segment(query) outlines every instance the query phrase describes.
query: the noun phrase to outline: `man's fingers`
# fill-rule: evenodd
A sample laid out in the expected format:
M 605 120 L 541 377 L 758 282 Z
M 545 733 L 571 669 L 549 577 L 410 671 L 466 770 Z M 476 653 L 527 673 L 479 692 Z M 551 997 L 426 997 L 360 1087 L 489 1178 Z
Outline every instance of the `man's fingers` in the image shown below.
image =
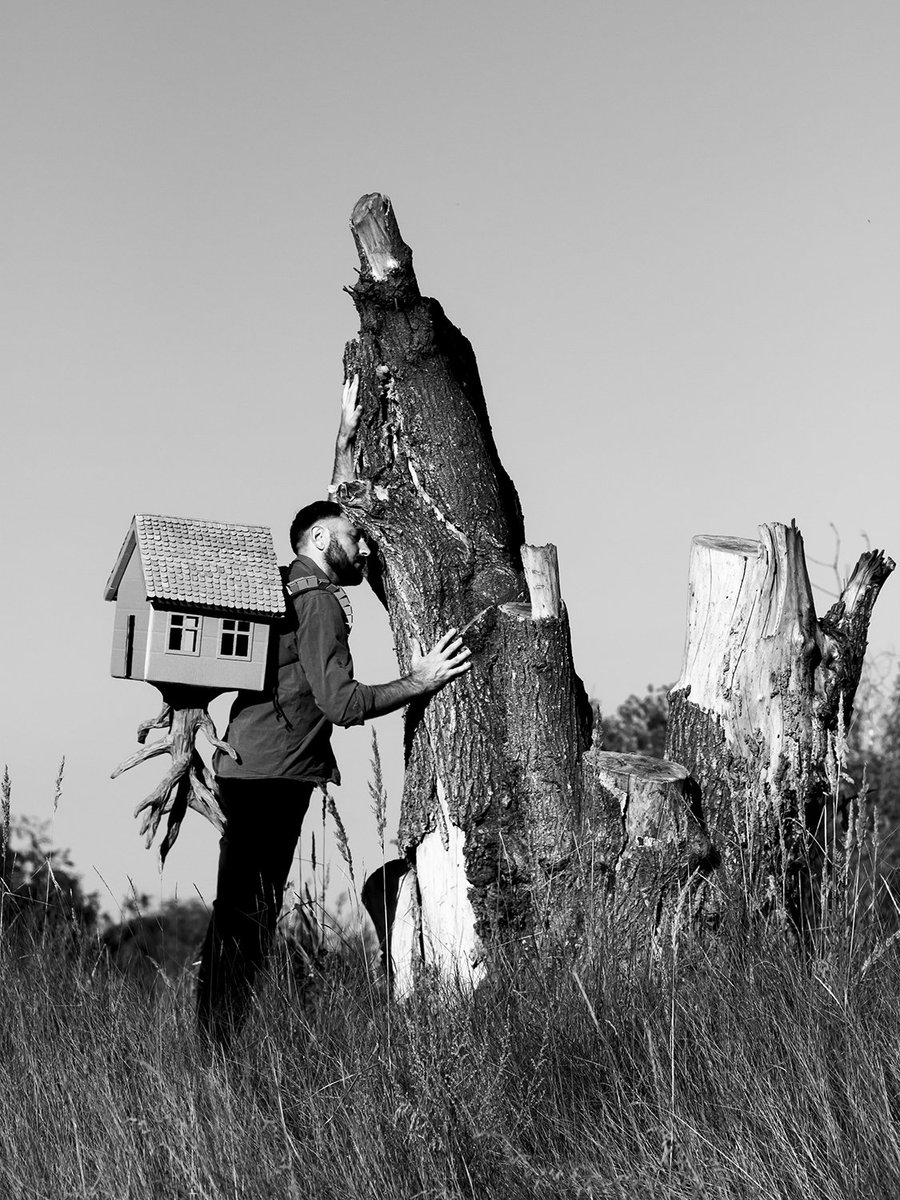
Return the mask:
M 431 653 L 446 663 L 454 660 L 467 658 L 471 652 L 464 644 L 462 637 L 458 636 L 455 628 L 450 628 L 435 645 Z
M 446 681 L 451 679 L 462 673 L 468 672 L 471 668 L 471 663 L 468 661 L 471 653 L 466 646 L 455 653 L 444 657 L 439 669 L 440 676 Z
M 444 635 L 439 639 L 435 646 L 435 650 L 439 652 L 444 652 L 457 633 L 456 627 L 452 627 L 446 631 Z
M 467 662 L 454 665 L 447 664 L 441 673 L 440 686 L 452 681 L 460 676 L 469 672 L 471 668 L 471 663 Z
M 471 670 L 470 656 L 472 651 L 464 643 L 456 628 L 454 627 L 447 630 L 435 644 L 427 656 L 429 668 L 433 673 L 434 683 L 437 690 L 456 677 Z M 421 648 L 417 640 L 413 638 L 411 643 L 421 656 Z
M 345 380 L 343 387 L 341 403 L 343 412 L 348 416 L 354 416 L 357 412 L 357 397 L 359 385 L 359 375 L 355 374 L 351 379 Z

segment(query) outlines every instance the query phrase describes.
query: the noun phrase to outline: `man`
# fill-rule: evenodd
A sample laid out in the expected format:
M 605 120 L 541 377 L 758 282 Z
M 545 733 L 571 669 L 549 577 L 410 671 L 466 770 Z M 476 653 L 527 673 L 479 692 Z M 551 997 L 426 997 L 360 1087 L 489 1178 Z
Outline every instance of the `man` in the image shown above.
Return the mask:
M 469 651 L 451 628 L 426 655 L 414 644 L 409 673 L 399 680 L 372 686 L 355 681 L 348 642 L 350 605 L 342 588 L 362 583 L 370 550 L 363 534 L 338 505 L 326 499 L 309 505 L 296 514 L 289 533 L 296 558 L 285 573 L 290 611 L 273 642 L 267 691 L 239 693 L 233 705 L 226 740 L 238 754 L 237 762 L 217 751 L 214 763 L 226 825 L 221 839 L 216 898 L 202 953 L 198 985 L 198 1020 L 201 1028 L 220 1044 L 227 1044 L 246 1016 L 255 977 L 266 959 L 303 820 L 314 786 L 341 782 L 330 742 L 333 725 L 349 726 L 394 711 L 415 698 L 430 695 L 469 669 Z M 353 448 L 360 412 L 356 402 L 358 378 L 345 384 L 331 493 L 340 482 L 354 478 Z

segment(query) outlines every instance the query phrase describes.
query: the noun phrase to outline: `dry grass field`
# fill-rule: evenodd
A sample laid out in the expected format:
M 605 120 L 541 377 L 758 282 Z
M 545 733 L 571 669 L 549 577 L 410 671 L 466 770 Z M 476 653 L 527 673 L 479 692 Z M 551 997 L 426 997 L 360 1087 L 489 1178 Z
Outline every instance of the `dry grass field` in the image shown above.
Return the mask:
M 877 829 L 884 827 L 862 793 L 835 842 L 815 928 L 803 948 L 776 921 L 732 915 L 755 910 L 750 897 L 734 894 L 716 931 L 681 926 L 656 944 L 630 945 L 602 906 L 586 919 L 579 945 L 497 954 L 474 996 L 424 975 L 412 999 L 392 1002 L 372 961 L 372 943 L 350 919 L 328 953 L 305 957 L 280 940 L 249 1023 L 228 1055 L 211 1051 L 194 1030 L 192 958 L 206 917 L 193 906 L 175 906 L 104 932 L 65 855 L 51 850 L 27 819 L 18 826 L 29 835 L 10 850 L 10 783 L 2 785 L 3 872 L 0 881 L 0 1200 L 516 1200 L 529 1197 L 568 1200 L 895 1200 L 900 1194 L 900 936 Z M 376 819 L 383 820 L 383 791 L 376 748 L 372 794 Z M 140 944 L 139 928 L 157 938 Z
M 531 960 L 497 962 L 486 985 L 472 998 L 424 980 L 413 1001 L 391 1004 L 356 954 L 332 955 L 317 982 L 314 1004 L 304 1003 L 284 955 L 275 961 L 252 1022 L 228 1058 L 211 1056 L 194 1035 L 190 973 L 150 988 L 107 966 L 94 936 L 76 938 L 66 925 L 21 936 L 8 929 L 0 945 L 0 1196 L 14 1200 L 177 1200 L 246 1198 L 569 1198 L 760 1197 L 793 1200 L 892 1200 L 900 1194 L 900 961 L 892 946 L 873 961 L 858 926 L 835 926 L 806 957 L 777 937 L 726 931 L 704 945 L 685 934 L 652 960 L 615 943 L 615 930 L 600 930 L 577 965 Z

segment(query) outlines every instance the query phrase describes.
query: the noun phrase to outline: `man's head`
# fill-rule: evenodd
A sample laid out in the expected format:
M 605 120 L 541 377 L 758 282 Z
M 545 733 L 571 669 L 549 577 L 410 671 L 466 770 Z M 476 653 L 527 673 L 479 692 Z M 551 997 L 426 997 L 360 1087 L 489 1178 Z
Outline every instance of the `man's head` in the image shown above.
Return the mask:
M 330 501 L 317 501 L 300 510 L 291 525 L 290 538 L 295 554 L 301 554 L 317 563 L 333 581 L 344 586 L 360 584 L 364 576 L 366 561 L 370 552 L 362 532 L 346 515 L 340 506 Z

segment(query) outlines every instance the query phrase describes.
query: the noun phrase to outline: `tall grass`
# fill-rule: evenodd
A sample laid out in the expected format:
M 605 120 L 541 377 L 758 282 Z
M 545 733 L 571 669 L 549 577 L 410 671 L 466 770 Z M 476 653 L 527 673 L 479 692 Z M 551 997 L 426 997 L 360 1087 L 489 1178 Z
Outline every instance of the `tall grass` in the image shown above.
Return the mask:
M 189 974 L 151 992 L 106 967 L 90 938 L 75 948 L 69 936 L 0 948 L 0 1191 L 6 1197 L 182 1198 L 279 1197 L 686 1197 L 883 1198 L 900 1196 L 900 960 L 891 950 L 846 982 L 845 963 L 821 957 L 806 963 L 782 940 L 690 941 L 655 965 L 623 952 L 607 929 L 594 959 L 569 968 L 503 958 L 474 998 L 426 978 L 410 1003 L 390 1005 L 357 958 L 331 956 L 313 1013 L 302 1005 L 287 961 L 276 960 L 251 1023 L 228 1058 L 209 1053 L 194 1032 Z
M 194 1030 L 192 970 L 131 977 L 114 968 L 95 933 L 71 919 L 6 924 L 0 937 L 0 1199 L 219 1200 L 230 1198 L 516 1200 L 520 1197 L 637 1200 L 689 1197 L 805 1200 L 896 1200 L 900 1186 L 900 944 L 877 935 L 876 907 L 861 884 L 860 821 L 827 846 L 829 877 L 811 947 L 799 948 L 779 924 L 724 922 L 714 935 L 677 919 L 667 940 L 632 943 L 598 902 L 574 959 L 548 945 L 526 954 L 495 952 L 486 981 L 473 996 L 425 974 L 410 1001 L 392 1003 L 362 938 L 324 957 L 305 958 L 301 979 L 286 944 L 274 957 L 249 1024 L 227 1055 L 209 1049 Z

